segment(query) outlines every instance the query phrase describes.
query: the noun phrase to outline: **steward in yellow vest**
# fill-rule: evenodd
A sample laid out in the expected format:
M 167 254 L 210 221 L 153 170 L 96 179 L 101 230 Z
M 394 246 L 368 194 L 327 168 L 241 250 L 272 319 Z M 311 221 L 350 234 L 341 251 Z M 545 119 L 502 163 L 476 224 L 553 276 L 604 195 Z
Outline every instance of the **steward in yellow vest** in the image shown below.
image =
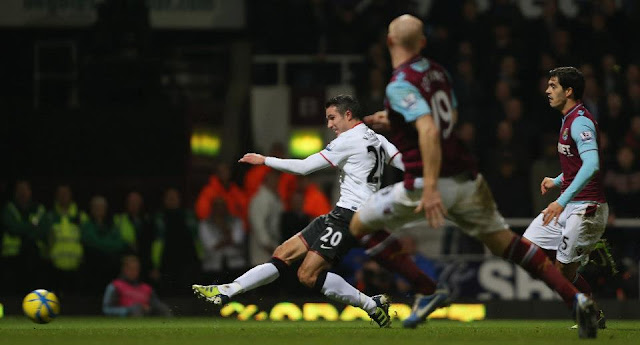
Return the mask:
M 1 237 L 0 242 L 0 281 L 7 282 L 11 281 L 11 284 L 2 284 L 1 291 L 24 292 L 23 290 L 35 286 L 39 279 L 39 272 L 45 270 L 44 256 L 46 255 L 46 249 L 44 241 L 46 237 L 40 226 L 41 221 L 45 214 L 45 209 L 42 205 L 34 203 L 31 198 L 32 194 L 29 182 L 22 180 L 16 183 L 14 200 L 7 203 L 2 210 L 0 216 Z
M 53 268 L 61 271 L 74 272 L 79 270 L 83 261 L 84 251 L 81 239 L 81 227 L 88 219 L 87 215 L 78 209 L 77 205 L 71 200 L 71 189 L 67 186 L 59 186 L 56 195 L 56 200 L 54 204 L 54 209 L 48 214 L 47 218 L 49 245 L 50 250 L 49 255 Z

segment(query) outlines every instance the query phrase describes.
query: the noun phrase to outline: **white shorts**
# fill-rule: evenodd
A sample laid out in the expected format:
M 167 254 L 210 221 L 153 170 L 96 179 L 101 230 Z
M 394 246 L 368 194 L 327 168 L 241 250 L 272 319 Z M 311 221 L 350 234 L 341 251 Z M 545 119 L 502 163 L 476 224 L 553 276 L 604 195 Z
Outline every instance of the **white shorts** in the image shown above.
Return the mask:
M 528 227 L 522 236 L 542 248 L 549 250 L 557 250 L 556 258 L 559 262 L 567 264 L 574 262 L 587 263 L 589 255 L 605 230 L 609 211 L 607 202 L 603 204 L 589 203 L 569 203 L 558 217 L 558 222 L 552 220 L 547 226 L 543 226 L 543 214 L 539 214 Z
M 459 177 L 438 178 L 438 188 L 440 192 L 443 204 L 448 213 L 447 218 L 458 226 L 468 235 L 475 236 L 508 229 L 504 219 L 498 211 L 494 200 L 488 185 L 480 173 L 475 180 Z M 390 230 L 396 230 L 407 224 L 424 218 L 424 212 L 414 213 L 422 195 L 422 188 L 417 188 L 411 191 L 405 189 L 403 182 L 400 182 L 382 189 L 372 195 L 358 211 L 361 222 L 369 228 L 378 229 L 385 227 Z M 421 179 L 416 179 L 416 185 L 421 186 Z

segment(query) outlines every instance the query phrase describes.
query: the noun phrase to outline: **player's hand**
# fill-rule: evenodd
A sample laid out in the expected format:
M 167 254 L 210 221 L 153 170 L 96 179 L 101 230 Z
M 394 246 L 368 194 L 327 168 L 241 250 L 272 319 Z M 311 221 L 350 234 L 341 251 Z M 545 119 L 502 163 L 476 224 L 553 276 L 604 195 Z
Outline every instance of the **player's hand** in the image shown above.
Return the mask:
M 260 165 L 264 164 L 265 160 L 265 156 L 264 156 L 260 154 L 252 153 L 246 153 L 238 162 L 246 163 L 256 165 Z
M 415 213 L 424 212 L 427 220 L 430 226 L 435 229 L 444 226 L 444 218 L 447 213 L 442 203 L 441 197 L 439 191 L 434 188 L 424 188 L 420 202 L 414 211 Z
M 564 207 L 560 205 L 557 201 L 553 201 L 555 202 L 550 203 L 547 208 L 546 208 L 541 212 L 544 216 L 543 217 L 543 224 L 544 226 L 548 225 L 551 221 L 551 220 L 555 219 L 555 225 L 558 225 L 558 220 L 559 216 L 562 212 L 564 209 Z
M 546 194 L 549 190 L 555 188 L 556 186 L 554 182 L 554 179 L 547 177 L 546 177 L 542 180 L 541 185 L 541 193 L 542 195 Z
M 382 132 L 390 130 L 390 124 L 387 111 L 379 111 L 371 115 L 364 117 L 364 123 L 371 128 L 376 131 Z

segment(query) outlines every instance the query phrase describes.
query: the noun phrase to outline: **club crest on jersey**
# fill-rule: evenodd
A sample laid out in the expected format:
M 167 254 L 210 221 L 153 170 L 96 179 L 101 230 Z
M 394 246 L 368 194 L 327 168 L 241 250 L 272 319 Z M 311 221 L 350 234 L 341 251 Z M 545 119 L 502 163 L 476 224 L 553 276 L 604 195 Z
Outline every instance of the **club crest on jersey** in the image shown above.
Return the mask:
M 586 131 L 581 133 L 580 132 L 580 136 L 583 142 L 588 142 L 592 140 L 593 138 L 593 133 L 590 131 Z
M 568 130 L 570 129 L 566 128 L 565 128 L 562 134 L 562 140 L 567 140 L 568 136 Z

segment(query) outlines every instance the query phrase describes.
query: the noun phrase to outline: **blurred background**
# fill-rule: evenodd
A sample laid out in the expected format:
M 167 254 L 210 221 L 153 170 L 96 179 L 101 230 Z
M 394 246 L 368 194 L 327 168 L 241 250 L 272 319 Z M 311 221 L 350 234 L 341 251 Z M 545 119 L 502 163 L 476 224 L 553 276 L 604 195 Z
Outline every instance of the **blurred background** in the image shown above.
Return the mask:
M 260 261 L 278 244 L 305 226 L 312 218 L 329 211 L 337 198 L 337 171 L 329 169 L 304 178 L 278 174 L 236 163 L 246 151 L 301 159 L 322 149 L 334 136 L 325 127 L 324 100 L 341 93 L 357 94 L 367 114 L 381 109 L 391 68 L 385 42 L 387 25 L 395 17 L 408 12 L 424 19 L 427 46 L 423 53 L 446 67 L 452 75 L 461 118 L 455 131 L 476 155 L 503 214 L 519 233 L 556 196 L 540 197 L 539 184 L 544 176 L 556 176 L 560 170 L 555 147 L 561 116 L 549 107 L 544 93 L 549 69 L 569 65 L 579 67 L 587 78 L 583 102 L 600 123 L 604 174 L 611 214 L 605 237 L 611 245 L 617 272 L 599 256 L 583 272 L 593 287 L 596 298 L 611 301 L 638 301 L 640 246 L 640 88 L 640 2 L 628 0 L 266 0 L 256 1 L 234 0 L 7 0 L 0 2 L 0 152 L 0 199 L 2 203 L 0 299 L 8 313 L 19 308 L 12 303 L 37 287 L 56 291 L 70 313 L 102 313 L 104 288 L 116 277 L 132 270 L 135 278 L 147 282 L 178 316 L 203 309 L 189 297 L 191 283 L 226 282 Z M 436 231 L 419 224 L 399 234 L 404 245 L 426 272 L 451 284 L 459 301 L 531 301 L 557 299 L 549 289 L 510 264 L 491 258 L 480 245 L 451 226 Z M 411 287 L 355 250 L 335 269 L 366 293 L 388 292 L 410 302 Z M 246 297 L 309 298 L 309 293 L 289 280 Z M 139 270 L 121 266 L 122 258 L 138 257 Z M 401 174 L 390 169 L 385 175 L 385 185 L 397 181 Z M 261 193 L 277 195 L 277 202 L 255 197 Z

